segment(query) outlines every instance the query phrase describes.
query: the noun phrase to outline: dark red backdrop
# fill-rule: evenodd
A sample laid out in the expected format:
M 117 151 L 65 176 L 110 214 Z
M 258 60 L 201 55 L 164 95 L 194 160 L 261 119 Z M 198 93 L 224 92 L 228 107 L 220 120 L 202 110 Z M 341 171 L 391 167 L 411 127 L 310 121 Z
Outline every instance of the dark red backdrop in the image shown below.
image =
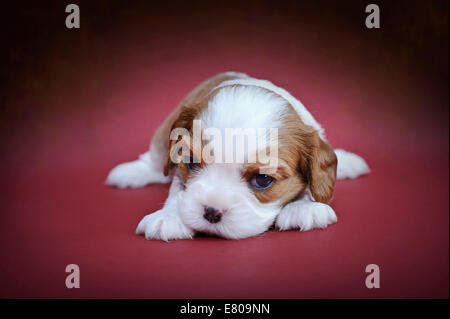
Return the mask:
M 365 29 L 365 2 L 239 2 L 220 5 L 187 1 L 158 5 L 146 2 L 77 1 L 81 9 L 81 30 L 67 30 L 64 25 L 66 2 L 32 1 L 23 6 L 2 4 L 3 59 L 1 92 L 0 227 L 0 297 L 191 297 L 214 298 L 395 297 L 448 297 L 449 252 L 448 11 L 448 1 L 418 2 L 377 2 L 381 9 L 381 30 Z M 204 78 L 230 69 L 273 81 L 300 99 L 326 128 L 330 143 L 365 156 L 374 173 L 356 180 L 338 182 L 333 205 L 340 221 L 326 230 L 306 232 L 272 232 L 238 242 L 204 237 L 189 241 L 163 242 L 147 241 L 133 233 L 138 222 L 145 214 L 160 209 L 169 188 L 160 184 L 134 190 L 116 190 L 102 184 L 112 166 L 134 158 L 146 149 L 154 129 L 189 90 Z M 377 263 L 381 269 L 381 288 L 370 290 L 364 286 L 366 264 Z M 81 289 L 65 288 L 65 265 L 77 263 L 81 270 Z

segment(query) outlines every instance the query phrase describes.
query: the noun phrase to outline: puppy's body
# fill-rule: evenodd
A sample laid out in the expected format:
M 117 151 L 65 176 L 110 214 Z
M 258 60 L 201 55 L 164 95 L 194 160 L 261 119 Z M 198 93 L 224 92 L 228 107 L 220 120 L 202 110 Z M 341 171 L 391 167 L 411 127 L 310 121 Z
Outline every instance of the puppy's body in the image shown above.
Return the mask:
M 137 234 L 145 234 L 146 239 L 160 239 L 165 240 L 191 238 L 197 232 L 204 232 L 232 239 L 243 238 L 259 234 L 267 230 L 273 224 L 281 230 L 292 229 L 307 230 L 326 227 L 337 220 L 334 210 L 328 205 L 332 198 L 336 178 L 354 178 L 369 171 L 367 164 L 357 155 L 340 150 L 334 151 L 326 142 L 323 129 L 301 103 L 287 92 L 267 81 L 258 80 L 241 73 L 227 72 L 215 76 L 202 83 L 190 93 L 156 131 L 151 142 L 150 150 L 135 161 L 119 165 L 110 172 L 106 184 L 121 187 L 140 187 L 152 183 L 172 183 L 167 201 L 162 209 L 143 218 L 137 229 Z M 244 128 L 248 129 L 273 128 L 277 130 L 277 163 L 270 175 L 260 173 L 260 169 L 265 166 L 258 162 L 225 162 L 221 159 L 228 154 L 222 154 L 217 147 L 210 147 L 215 161 L 211 163 L 201 162 L 197 164 L 173 163 L 170 157 L 174 142 L 169 139 L 172 130 L 176 128 L 186 129 L 192 137 L 194 119 L 202 122 L 202 131 L 212 127 L 223 133 L 228 129 Z M 257 149 L 246 149 L 245 154 L 246 159 L 265 150 L 274 143 L 274 137 L 263 135 Z M 260 188 L 261 181 L 270 186 Z

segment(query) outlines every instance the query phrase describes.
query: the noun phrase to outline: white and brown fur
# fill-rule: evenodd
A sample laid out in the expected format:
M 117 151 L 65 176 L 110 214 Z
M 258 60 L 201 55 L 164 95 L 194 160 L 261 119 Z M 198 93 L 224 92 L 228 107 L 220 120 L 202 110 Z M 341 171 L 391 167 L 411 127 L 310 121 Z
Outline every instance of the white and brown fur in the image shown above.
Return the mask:
M 287 92 L 267 81 L 258 80 L 241 73 L 226 72 L 208 79 L 191 91 L 154 134 L 149 151 L 141 155 L 138 160 L 119 165 L 110 172 L 105 184 L 121 187 L 140 187 L 153 183 L 172 183 L 167 200 L 162 209 L 144 217 L 137 227 L 137 234 L 143 234 L 148 239 L 170 240 L 192 238 L 197 231 L 232 239 L 250 237 L 264 232 L 273 225 L 280 230 L 295 229 L 305 231 L 317 228 L 324 228 L 338 220 L 329 204 L 332 200 L 336 178 L 353 178 L 369 172 L 368 166 L 361 157 L 343 150 L 333 150 L 326 142 L 323 129 L 301 103 Z M 276 180 L 270 188 L 256 191 L 249 186 L 249 180 L 262 166 L 257 163 L 224 163 L 200 164 L 199 170 L 193 172 L 188 169 L 185 163 L 175 164 L 170 160 L 170 133 L 173 128 L 185 128 L 191 132 L 194 119 L 201 120 L 203 127 L 215 127 L 222 130 L 228 127 L 274 127 L 278 128 L 278 165 L 271 176 Z M 213 207 L 223 213 L 220 222 L 211 223 L 203 218 L 205 207 Z

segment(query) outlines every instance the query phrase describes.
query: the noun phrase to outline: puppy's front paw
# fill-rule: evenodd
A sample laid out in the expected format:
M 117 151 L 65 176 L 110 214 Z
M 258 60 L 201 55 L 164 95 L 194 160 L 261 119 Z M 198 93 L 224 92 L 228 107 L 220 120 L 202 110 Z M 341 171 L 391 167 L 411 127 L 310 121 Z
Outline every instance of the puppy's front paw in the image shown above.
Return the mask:
M 282 209 L 276 220 L 276 227 L 281 230 L 294 229 L 298 229 L 301 231 L 306 231 L 318 228 L 325 228 L 329 225 L 335 223 L 337 219 L 336 215 L 332 208 L 328 205 L 318 202 L 300 200 L 287 204 L 283 209 Z
M 136 233 L 139 235 L 144 235 L 147 240 L 153 239 L 166 241 L 178 239 L 192 239 L 195 232 L 183 223 L 178 215 L 162 209 L 144 217 L 137 226 Z

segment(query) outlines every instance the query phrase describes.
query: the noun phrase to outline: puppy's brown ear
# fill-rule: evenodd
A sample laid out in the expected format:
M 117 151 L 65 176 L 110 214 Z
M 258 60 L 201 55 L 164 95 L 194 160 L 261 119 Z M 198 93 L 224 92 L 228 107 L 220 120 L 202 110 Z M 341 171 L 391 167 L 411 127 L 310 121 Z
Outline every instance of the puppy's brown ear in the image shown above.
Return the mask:
M 164 166 L 164 175 L 168 176 L 171 169 L 176 164 L 171 161 L 171 152 L 178 152 L 178 150 L 174 149 L 174 145 L 181 140 L 181 135 L 178 140 L 171 140 L 170 137 L 171 132 L 176 128 L 183 128 L 191 132 L 193 126 L 193 122 L 199 111 L 199 106 L 196 104 L 188 106 L 186 105 L 182 107 L 181 111 L 178 116 L 175 120 L 171 127 L 168 138 L 169 140 L 168 144 L 168 148 L 166 158 L 166 163 Z
M 176 141 L 169 140 L 169 145 L 166 157 L 166 159 L 163 172 L 165 176 L 168 176 L 170 171 L 174 165 L 174 164 L 171 159 L 170 153 L 173 148 L 173 146 Z
M 332 200 L 336 178 L 337 158 L 332 148 L 316 134 L 313 138 L 313 146 L 311 154 L 310 152 L 309 165 L 309 170 L 308 179 L 311 192 L 315 200 L 327 204 Z

